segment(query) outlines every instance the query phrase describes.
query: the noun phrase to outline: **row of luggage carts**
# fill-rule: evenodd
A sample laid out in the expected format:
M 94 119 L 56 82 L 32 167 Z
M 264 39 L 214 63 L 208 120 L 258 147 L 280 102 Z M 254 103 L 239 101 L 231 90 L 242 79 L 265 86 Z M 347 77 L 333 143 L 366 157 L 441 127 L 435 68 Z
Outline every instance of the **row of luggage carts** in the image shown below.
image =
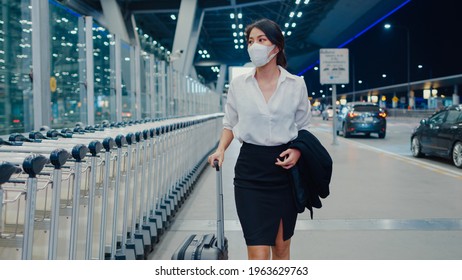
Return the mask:
M 215 148 L 221 131 L 223 114 L 217 114 L 189 117 L 138 121 L 129 123 L 104 123 L 93 127 L 78 125 L 71 129 L 45 129 L 24 134 L 13 134 L 0 139 L 0 232 L 0 259 L 146 259 L 171 223 L 176 213 L 190 193 L 198 176 L 206 165 L 206 156 Z

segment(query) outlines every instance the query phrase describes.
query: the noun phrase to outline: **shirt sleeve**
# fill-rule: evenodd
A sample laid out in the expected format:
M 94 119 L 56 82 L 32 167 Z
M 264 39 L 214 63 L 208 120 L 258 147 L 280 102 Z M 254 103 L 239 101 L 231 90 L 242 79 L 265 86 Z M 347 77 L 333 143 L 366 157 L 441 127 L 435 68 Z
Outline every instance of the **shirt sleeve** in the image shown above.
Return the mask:
M 301 82 L 301 90 L 299 104 L 297 108 L 297 110 L 295 114 L 295 122 L 298 128 L 298 130 L 308 130 L 309 125 L 311 121 L 311 105 L 308 96 L 306 85 L 303 79 Z
M 233 130 L 234 126 L 238 123 L 238 116 L 236 108 L 236 103 L 234 89 L 233 83 L 230 83 L 230 85 L 227 96 L 227 101 L 225 107 L 225 113 L 223 121 L 223 127 L 229 130 Z

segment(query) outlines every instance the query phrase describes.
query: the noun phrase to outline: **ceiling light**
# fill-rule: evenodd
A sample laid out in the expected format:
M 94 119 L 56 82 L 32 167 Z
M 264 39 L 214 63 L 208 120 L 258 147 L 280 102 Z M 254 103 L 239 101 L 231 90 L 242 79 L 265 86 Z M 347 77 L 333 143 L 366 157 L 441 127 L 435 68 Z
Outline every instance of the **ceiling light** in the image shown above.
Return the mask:
M 300 4 L 301 0 L 296 0 L 295 3 L 295 4 L 299 5 L 297 4 Z
M 176 16 L 173 14 L 170 15 L 170 16 L 172 20 L 176 20 Z
M 294 12 L 290 12 L 289 17 L 293 18 L 291 17 L 293 17 L 295 13 Z
M 237 37 L 237 33 L 235 32 L 233 32 L 233 36 L 236 37 Z
M 231 19 L 234 19 L 235 17 L 234 13 L 231 13 L 230 16 Z
M 295 22 L 293 23 L 292 24 L 293 29 L 295 26 L 296 28 L 296 23 Z
M 286 28 L 289 27 L 289 23 L 285 23 L 285 25 L 284 25 Z
M 307 4 L 311 1 L 309 0 L 305 0 L 304 3 L 305 4 Z
M 242 13 L 238 13 L 238 18 L 241 19 L 242 19 Z
M 237 45 L 235 45 L 235 49 L 238 49 L 240 47 Z
M 242 29 L 243 28 L 243 24 L 239 24 L 239 28 Z
M 297 15 L 297 17 L 301 17 L 302 16 L 302 12 L 298 12 Z
M 287 34 L 289 36 L 293 33 L 290 31 L 288 31 Z
M 234 39 L 234 43 L 237 44 L 239 42 L 238 39 Z
M 236 28 L 236 24 L 232 24 L 232 29 L 235 29 Z

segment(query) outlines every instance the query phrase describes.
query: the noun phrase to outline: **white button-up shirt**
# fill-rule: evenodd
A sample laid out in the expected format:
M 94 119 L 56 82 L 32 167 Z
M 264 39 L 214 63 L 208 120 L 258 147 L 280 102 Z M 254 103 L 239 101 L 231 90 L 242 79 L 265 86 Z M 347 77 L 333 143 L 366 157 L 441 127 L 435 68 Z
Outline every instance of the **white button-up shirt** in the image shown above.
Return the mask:
M 275 146 L 287 143 L 297 137 L 299 130 L 308 130 L 311 117 L 311 107 L 308 98 L 307 89 L 304 80 L 300 77 L 291 74 L 279 65 L 280 73 L 276 89 L 267 104 L 255 78 L 255 70 L 237 77 L 231 81 L 228 93 L 223 124 L 225 129 L 232 130 L 235 138 L 242 142 L 265 146 Z

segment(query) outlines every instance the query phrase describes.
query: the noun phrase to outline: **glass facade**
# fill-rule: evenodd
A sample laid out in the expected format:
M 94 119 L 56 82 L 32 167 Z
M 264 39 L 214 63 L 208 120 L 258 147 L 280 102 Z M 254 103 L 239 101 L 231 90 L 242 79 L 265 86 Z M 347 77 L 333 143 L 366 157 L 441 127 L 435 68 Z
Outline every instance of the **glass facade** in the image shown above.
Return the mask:
M 31 113 L 33 109 L 32 90 L 32 80 L 33 76 L 32 69 L 32 28 L 30 0 L 19 0 L 15 1 L 1 0 L 0 15 L 0 135 L 29 130 L 33 127 L 33 116 Z
M 93 38 L 94 46 L 93 44 L 94 74 L 94 103 L 95 123 L 100 123 L 105 120 L 111 120 L 111 114 L 113 117 L 116 113 L 116 108 L 114 76 L 115 72 L 114 67 L 114 55 L 115 43 L 113 39 L 115 37 L 104 28 L 95 23 L 93 26 Z
M 140 36 L 139 48 L 119 38 L 90 17 L 80 14 L 53 0 L 48 1 L 48 19 L 42 16 L 37 19 L 41 25 L 49 29 L 49 38 L 40 38 L 40 40 L 49 40 L 49 50 L 39 50 L 43 57 L 49 55 L 50 59 L 43 59 L 41 63 L 50 63 L 49 72 L 40 80 L 49 79 L 50 86 L 45 90 L 34 91 L 32 28 L 32 14 L 34 10 L 31 0 L 0 0 L 0 135 L 7 135 L 15 132 L 26 133 L 47 126 L 54 128 L 72 127 L 79 123 L 91 125 L 103 122 L 132 121 L 147 118 L 172 117 L 199 114 L 212 113 L 220 111 L 220 96 L 194 80 L 175 71 L 169 63 L 169 52 L 146 35 Z M 34 111 L 41 107 L 41 112 L 50 112 L 50 120 L 48 117 L 37 120 Z M 42 99 L 42 103 L 36 104 L 38 96 Z
M 80 121 L 86 122 L 86 114 L 85 103 L 86 99 L 85 80 L 85 61 L 80 60 L 85 57 L 85 36 L 83 28 L 83 17 L 57 4 L 50 4 L 50 24 L 51 50 L 50 85 L 51 107 L 51 127 L 69 127 Z

